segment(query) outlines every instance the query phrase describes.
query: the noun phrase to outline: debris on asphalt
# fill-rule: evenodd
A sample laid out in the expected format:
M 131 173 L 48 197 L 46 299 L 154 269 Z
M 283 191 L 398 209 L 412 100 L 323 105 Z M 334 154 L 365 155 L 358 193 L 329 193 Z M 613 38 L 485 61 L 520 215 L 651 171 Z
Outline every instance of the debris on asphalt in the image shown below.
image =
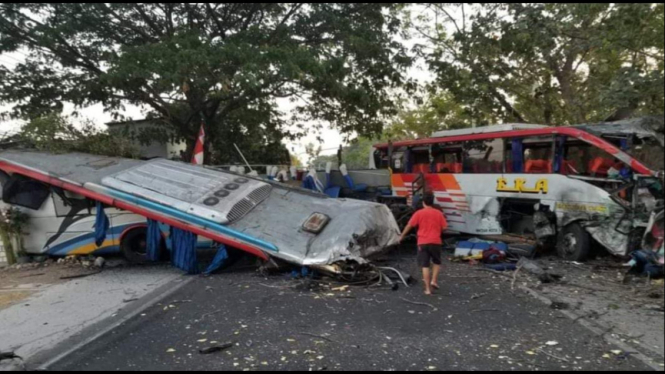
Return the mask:
M 535 262 L 531 260 L 525 258 L 521 258 L 518 263 L 517 266 L 527 272 L 537 277 L 541 283 L 545 284 L 558 282 L 564 277 L 558 274 L 554 274 L 546 270 L 541 267 Z
M 199 353 L 203 355 L 213 354 L 214 353 L 221 352 L 227 350 L 231 348 L 236 344 L 233 343 L 226 343 L 226 344 L 204 348 L 199 350 Z
M 9 360 L 13 360 L 15 359 L 22 360 L 22 358 L 14 353 L 15 352 L 0 352 L 0 362 L 2 361 Z
M 552 302 L 552 304 L 550 306 L 551 309 L 556 310 L 562 311 L 563 310 L 569 310 L 570 308 L 570 304 L 563 302 Z
M 59 278 L 62 280 L 68 280 L 85 278 L 91 276 L 96 275 L 101 273 L 101 271 L 98 271 L 90 273 L 69 276 L 65 276 Z

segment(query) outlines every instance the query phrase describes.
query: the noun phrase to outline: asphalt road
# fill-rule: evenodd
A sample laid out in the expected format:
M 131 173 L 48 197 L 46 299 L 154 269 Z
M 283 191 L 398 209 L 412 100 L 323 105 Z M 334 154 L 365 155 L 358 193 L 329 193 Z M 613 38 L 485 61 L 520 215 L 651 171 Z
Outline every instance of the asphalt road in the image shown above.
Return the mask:
M 441 290 L 433 297 L 423 296 L 420 287 L 399 290 L 351 288 L 347 291 L 335 291 L 325 286 L 313 291 L 301 281 L 290 280 L 282 276 L 262 277 L 251 271 L 222 274 L 207 278 L 197 278 L 167 299 L 51 367 L 52 370 L 376 370 L 599 370 L 650 370 L 645 365 L 592 334 L 561 314 L 519 291 L 511 292 L 510 278 L 476 271 L 464 264 L 446 264 Z M 199 349 L 226 343 L 233 342 L 234 346 L 226 351 L 207 355 L 200 354 Z M 391 260 L 416 275 L 412 257 Z

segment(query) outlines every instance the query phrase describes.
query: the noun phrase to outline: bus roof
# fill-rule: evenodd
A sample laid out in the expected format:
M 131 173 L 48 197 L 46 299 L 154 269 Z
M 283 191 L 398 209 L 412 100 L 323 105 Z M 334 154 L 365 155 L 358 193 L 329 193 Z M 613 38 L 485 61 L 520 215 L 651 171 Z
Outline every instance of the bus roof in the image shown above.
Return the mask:
M 509 131 L 532 129 L 539 129 L 548 127 L 544 125 L 528 124 L 521 124 L 518 123 L 514 124 L 503 124 L 463 129 L 447 130 L 436 132 L 432 135 L 432 138 L 438 138 L 456 136 L 469 135 L 476 134 L 493 133 Z

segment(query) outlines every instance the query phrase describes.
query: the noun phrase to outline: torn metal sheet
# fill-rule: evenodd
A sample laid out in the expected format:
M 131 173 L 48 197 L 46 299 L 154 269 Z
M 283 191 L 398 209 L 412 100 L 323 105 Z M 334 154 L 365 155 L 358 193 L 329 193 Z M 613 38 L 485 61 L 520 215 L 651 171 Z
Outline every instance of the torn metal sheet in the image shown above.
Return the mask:
M 578 128 L 585 131 L 600 137 L 615 135 L 636 136 L 640 138 L 648 138 L 652 137 L 658 140 L 661 146 L 665 146 L 665 120 L 663 116 L 653 116 L 651 117 L 644 117 L 624 120 L 613 122 L 608 122 L 576 126 Z

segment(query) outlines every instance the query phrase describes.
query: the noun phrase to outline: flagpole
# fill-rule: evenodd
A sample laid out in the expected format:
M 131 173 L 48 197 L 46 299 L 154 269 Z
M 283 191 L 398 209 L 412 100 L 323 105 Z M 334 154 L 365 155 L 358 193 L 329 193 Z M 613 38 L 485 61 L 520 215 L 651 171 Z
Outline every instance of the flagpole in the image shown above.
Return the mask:
M 249 163 L 246 159 L 245 157 L 237 145 L 235 143 L 233 144 L 237 151 L 240 155 L 250 170 L 250 172 L 252 172 L 254 171 Z

